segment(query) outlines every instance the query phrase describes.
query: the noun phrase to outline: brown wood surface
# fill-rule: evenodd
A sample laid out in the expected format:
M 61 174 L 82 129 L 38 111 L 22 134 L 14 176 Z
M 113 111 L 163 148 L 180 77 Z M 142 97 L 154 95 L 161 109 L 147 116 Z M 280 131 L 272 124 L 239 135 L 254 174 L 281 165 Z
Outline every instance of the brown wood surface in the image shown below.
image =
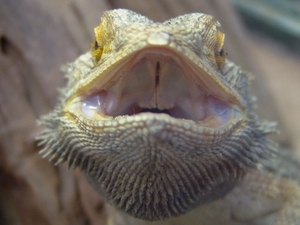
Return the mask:
M 241 24 L 240 20 L 227 1 L 221 0 L 188 0 L 184 1 L 176 0 L 149 0 L 145 1 L 133 0 L 93 0 L 89 1 L 79 0 L 54 0 L 50 1 L 28 0 L 0 0 L 0 17 L 0 224 L 48 225 L 105 224 L 105 211 L 102 200 L 91 188 L 81 173 L 77 171 L 68 170 L 64 165 L 55 167 L 46 160 L 40 157 L 34 139 L 40 128 L 36 124 L 36 119 L 51 110 L 55 104 L 57 95 L 57 88 L 63 86 L 64 78 L 60 70 L 62 64 L 72 61 L 80 55 L 88 50 L 93 37 L 93 28 L 99 23 L 99 19 L 103 11 L 113 8 L 128 8 L 141 13 L 157 21 L 162 21 L 171 17 L 190 12 L 202 12 L 215 15 L 222 24 L 222 29 L 226 34 L 226 49 L 230 58 L 248 70 L 258 74 L 267 74 L 263 76 L 258 76 L 255 82 L 255 92 L 260 100 L 259 109 L 262 115 L 271 119 L 283 121 L 286 126 L 280 126 L 284 131 L 278 140 L 287 144 L 289 135 L 296 147 L 300 147 L 297 137 L 300 131 L 293 122 L 293 118 L 299 118 L 299 104 L 292 101 L 298 99 L 297 82 L 300 78 L 292 71 L 300 68 L 294 62 L 296 57 L 281 49 L 270 47 L 259 39 L 250 40 L 249 36 Z M 295 79 L 290 83 L 280 76 L 274 80 L 274 75 L 278 70 L 287 78 Z M 288 113 L 287 107 L 296 108 L 292 113 L 292 118 Z M 282 64 L 281 52 L 285 53 L 283 62 L 291 64 L 287 65 Z M 283 116 L 279 117 L 275 105 Z M 290 88 L 289 90 L 279 89 L 284 87 Z M 279 93 L 288 92 L 287 96 Z M 274 95 L 280 99 L 273 98 Z M 272 92 L 268 91 L 270 87 Z

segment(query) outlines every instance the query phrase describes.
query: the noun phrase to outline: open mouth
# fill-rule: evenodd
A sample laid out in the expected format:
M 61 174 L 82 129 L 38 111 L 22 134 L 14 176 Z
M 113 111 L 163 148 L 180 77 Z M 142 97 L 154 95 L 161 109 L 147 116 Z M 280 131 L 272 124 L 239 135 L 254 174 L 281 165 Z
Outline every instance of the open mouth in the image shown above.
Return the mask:
M 107 75 L 112 77 L 106 83 L 102 83 L 100 79 L 91 85 L 85 95 L 81 97 L 80 104 L 80 110 L 82 115 L 88 119 L 99 120 L 109 117 L 128 116 L 132 116 L 143 113 L 166 114 L 174 118 L 192 120 L 210 127 L 217 127 L 225 123 L 237 114 L 239 110 L 228 98 L 221 95 L 219 90 L 205 82 L 205 77 L 209 77 L 203 70 L 196 74 L 173 52 L 160 50 L 159 54 L 151 49 L 146 52 L 137 54 L 129 59 L 125 65 L 112 74 Z

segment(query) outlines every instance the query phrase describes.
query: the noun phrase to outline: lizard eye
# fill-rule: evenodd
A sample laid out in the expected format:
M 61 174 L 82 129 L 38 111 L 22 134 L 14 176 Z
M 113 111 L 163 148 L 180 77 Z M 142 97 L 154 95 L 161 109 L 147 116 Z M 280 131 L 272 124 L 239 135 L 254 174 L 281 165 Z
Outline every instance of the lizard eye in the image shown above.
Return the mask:
M 99 61 L 102 55 L 103 49 L 102 47 L 101 49 L 96 39 L 93 43 L 92 41 L 90 52 L 91 50 L 91 54 L 94 56 L 97 61 Z
M 219 31 L 217 33 L 217 40 L 215 54 L 217 66 L 219 67 L 223 64 L 225 63 L 226 52 L 224 51 L 223 47 L 225 36 L 224 34 Z
M 99 26 L 97 26 L 94 30 L 95 36 L 95 40 L 91 45 L 90 51 L 93 56 L 95 57 L 97 63 L 100 60 L 103 54 L 108 53 L 112 50 L 111 47 L 111 43 L 114 38 L 114 35 L 113 30 L 111 25 L 108 21 L 108 18 L 104 17 L 103 17 L 100 22 Z
M 96 50 L 100 47 L 99 46 L 96 40 L 95 40 L 93 44 L 94 46 L 94 50 Z
M 219 51 L 219 56 L 222 57 L 226 56 L 226 53 L 223 48 Z

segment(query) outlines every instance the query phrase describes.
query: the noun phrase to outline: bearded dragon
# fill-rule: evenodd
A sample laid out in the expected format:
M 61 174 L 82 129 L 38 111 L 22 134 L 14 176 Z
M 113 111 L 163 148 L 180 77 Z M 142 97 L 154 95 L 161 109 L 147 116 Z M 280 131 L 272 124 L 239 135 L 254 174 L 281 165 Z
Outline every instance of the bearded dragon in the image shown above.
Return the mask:
M 188 14 L 159 23 L 154 22 L 143 16 L 126 9 L 119 9 L 105 12 L 102 17 L 99 26 L 95 28 L 95 39 L 89 52 L 81 56 L 73 63 L 66 65 L 67 85 L 61 91 L 59 102 L 53 112 L 41 118 L 40 123 L 46 127 L 39 136 L 40 144 L 45 146 L 41 153 L 58 164 L 65 162 L 71 167 L 79 167 L 85 174 L 90 183 L 107 201 L 109 225 L 215 225 L 219 224 L 226 225 L 285 225 L 300 224 L 300 207 L 299 162 L 283 150 L 277 151 L 266 135 L 275 132 L 275 124 L 261 120 L 253 110 L 254 102 L 248 91 L 252 75 L 244 71 L 228 59 L 223 48 L 224 34 L 218 30 L 220 25 L 212 16 L 199 13 Z

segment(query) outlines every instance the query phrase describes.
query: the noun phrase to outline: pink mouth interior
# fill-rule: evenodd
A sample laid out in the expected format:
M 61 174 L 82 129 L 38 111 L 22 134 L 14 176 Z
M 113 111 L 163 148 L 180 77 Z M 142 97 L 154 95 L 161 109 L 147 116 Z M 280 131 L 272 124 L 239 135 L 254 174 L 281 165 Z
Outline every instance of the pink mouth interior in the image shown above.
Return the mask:
M 208 96 L 197 100 L 193 102 L 187 100 L 179 101 L 174 107 L 169 109 L 147 108 L 143 108 L 138 105 L 137 102 L 128 102 L 128 104 L 118 104 L 116 98 L 112 96 L 106 91 L 99 91 L 87 97 L 82 103 L 81 109 L 83 114 L 88 117 L 92 119 L 95 113 L 103 115 L 108 115 L 114 117 L 124 115 L 129 115 L 129 116 L 145 112 L 160 113 L 164 113 L 176 118 L 181 118 L 188 119 L 196 121 L 202 121 L 211 117 L 217 118 L 220 122 L 225 122 L 229 119 L 231 114 L 231 110 L 229 106 L 223 102 L 212 96 Z
M 204 88 L 197 84 L 184 67 L 168 56 L 158 56 L 153 54 L 149 54 L 137 60 L 118 74 L 110 86 L 105 86 L 103 89 L 99 88 L 92 88 L 97 90 L 85 97 L 81 103 L 81 111 L 84 116 L 90 119 L 99 119 L 98 115 L 115 117 L 125 115 L 132 116 L 140 113 L 149 112 L 158 114 L 163 113 L 175 118 L 186 119 L 199 122 L 201 121 L 210 126 L 214 127 L 222 125 L 232 117 L 233 111 L 230 104 L 216 98 L 212 92 L 208 93 Z

